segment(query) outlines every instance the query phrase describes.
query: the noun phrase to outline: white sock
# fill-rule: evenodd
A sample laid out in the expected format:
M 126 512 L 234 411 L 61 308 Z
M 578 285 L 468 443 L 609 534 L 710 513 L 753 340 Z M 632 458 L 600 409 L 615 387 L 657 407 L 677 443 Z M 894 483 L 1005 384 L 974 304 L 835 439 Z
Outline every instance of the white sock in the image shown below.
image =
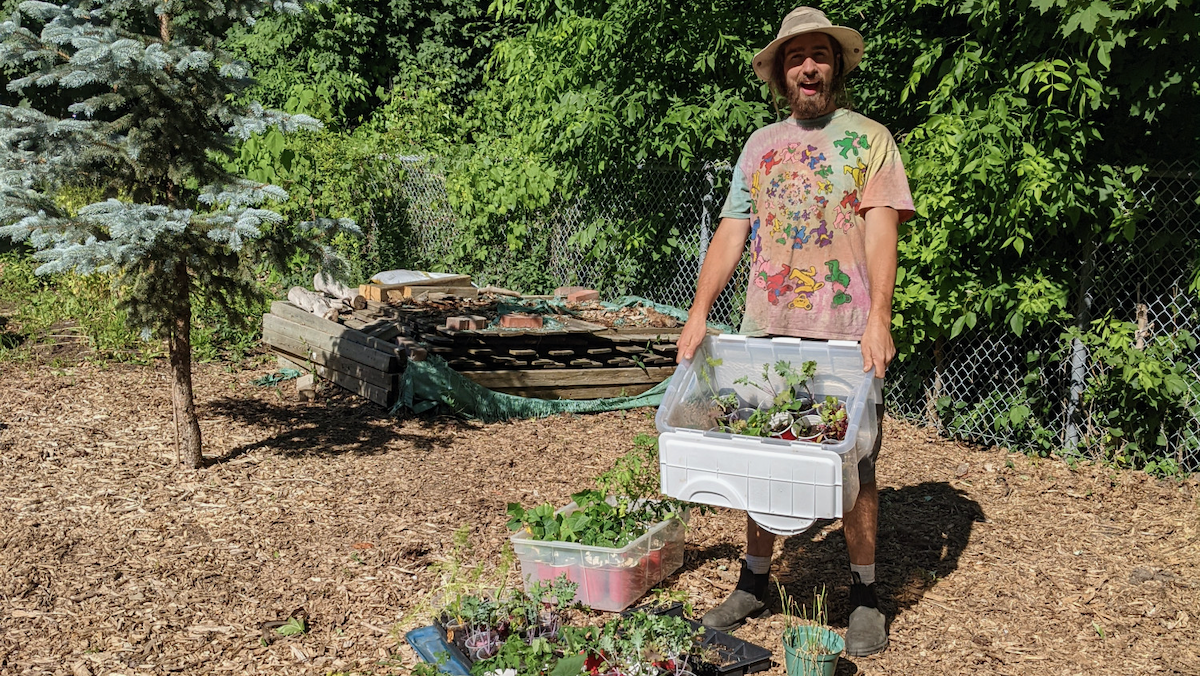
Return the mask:
M 747 554 L 745 557 L 746 566 L 751 573 L 758 574 L 765 574 L 769 573 L 770 567 L 772 560 L 772 556 L 754 556 Z
M 850 569 L 853 577 L 858 577 L 855 581 L 865 585 L 869 585 L 875 582 L 875 564 L 865 565 L 860 565 L 850 564 Z

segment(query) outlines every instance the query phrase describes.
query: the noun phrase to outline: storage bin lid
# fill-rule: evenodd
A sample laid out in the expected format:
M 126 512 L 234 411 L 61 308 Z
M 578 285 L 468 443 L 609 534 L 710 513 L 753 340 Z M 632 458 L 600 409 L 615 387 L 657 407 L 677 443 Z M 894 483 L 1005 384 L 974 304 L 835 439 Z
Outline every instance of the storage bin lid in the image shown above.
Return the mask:
M 808 529 L 815 523 L 815 519 L 810 519 L 775 515 L 757 512 L 748 512 L 749 516 L 762 528 L 776 535 L 789 536 L 798 534 Z

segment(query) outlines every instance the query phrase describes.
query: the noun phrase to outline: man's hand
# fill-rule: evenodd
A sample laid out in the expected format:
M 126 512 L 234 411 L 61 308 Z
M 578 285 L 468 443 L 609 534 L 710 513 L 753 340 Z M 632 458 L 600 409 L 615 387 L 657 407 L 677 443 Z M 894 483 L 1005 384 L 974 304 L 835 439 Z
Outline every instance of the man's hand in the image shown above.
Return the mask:
M 677 363 L 693 357 L 696 350 L 707 334 L 706 318 L 696 316 L 688 319 L 678 338 L 677 345 Z
M 874 377 L 883 379 L 887 367 L 896 354 L 895 348 L 889 325 L 881 321 L 869 321 L 860 341 L 860 346 L 863 358 L 863 371 L 867 373 L 873 366 L 875 370 Z

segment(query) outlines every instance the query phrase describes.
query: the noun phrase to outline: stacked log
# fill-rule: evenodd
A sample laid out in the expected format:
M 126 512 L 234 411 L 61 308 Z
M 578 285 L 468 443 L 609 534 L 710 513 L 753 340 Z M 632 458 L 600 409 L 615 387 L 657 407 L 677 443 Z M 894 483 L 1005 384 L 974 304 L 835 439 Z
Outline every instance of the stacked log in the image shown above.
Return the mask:
M 383 406 L 392 406 L 398 394 L 399 377 L 406 363 L 405 353 L 399 346 L 318 316 L 288 302 L 278 301 L 271 305 L 271 312 L 263 316 L 263 341 L 281 360 L 281 364 L 314 374 Z

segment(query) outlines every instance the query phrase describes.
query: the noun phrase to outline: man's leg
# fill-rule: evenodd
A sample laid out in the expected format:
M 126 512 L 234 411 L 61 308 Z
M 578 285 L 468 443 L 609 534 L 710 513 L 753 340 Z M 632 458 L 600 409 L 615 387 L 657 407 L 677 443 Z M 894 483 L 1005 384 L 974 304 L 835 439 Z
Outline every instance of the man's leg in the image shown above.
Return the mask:
M 855 566 L 869 566 L 875 564 L 875 552 L 878 523 L 878 497 L 877 484 L 873 481 L 868 484 L 861 484 L 855 506 L 843 519 L 843 525 L 850 563 Z
M 760 527 L 747 515 L 746 537 L 747 541 L 746 552 L 736 588 L 726 600 L 701 618 L 701 622 L 707 627 L 721 631 L 729 631 L 739 626 L 749 617 L 758 617 L 767 611 L 765 602 L 769 584 L 769 570 L 776 536 Z
M 854 507 L 843 518 L 843 527 L 850 563 L 852 582 L 850 594 L 850 615 L 846 638 L 846 652 L 853 656 L 867 656 L 881 651 L 887 647 L 886 618 L 878 608 L 875 584 L 875 557 L 879 502 L 875 471 L 875 465 L 882 438 L 883 408 L 881 404 L 876 410 L 880 421 L 879 438 L 870 455 L 859 462 L 860 487 Z
M 747 542 L 746 551 L 747 555 L 769 558 L 773 556 L 773 549 L 776 535 L 762 528 L 747 514 L 747 526 L 746 530 Z

